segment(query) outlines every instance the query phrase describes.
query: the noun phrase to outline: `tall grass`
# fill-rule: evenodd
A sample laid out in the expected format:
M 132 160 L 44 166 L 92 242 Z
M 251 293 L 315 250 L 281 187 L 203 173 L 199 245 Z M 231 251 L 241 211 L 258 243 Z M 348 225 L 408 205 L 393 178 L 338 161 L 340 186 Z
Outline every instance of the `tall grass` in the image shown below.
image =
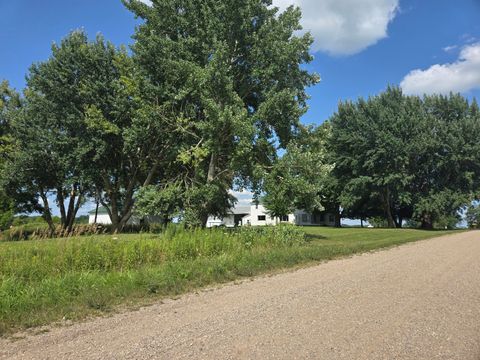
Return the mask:
M 78 318 L 97 310 L 104 310 L 126 298 L 147 296 L 158 293 L 175 294 L 186 289 L 190 281 L 199 286 L 223 279 L 227 280 L 234 278 L 220 269 L 227 261 L 231 271 L 234 264 L 249 258 L 251 253 L 281 247 L 286 248 L 305 244 L 307 239 L 301 230 L 288 226 L 273 228 L 247 228 L 237 231 L 215 230 L 198 230 L 188 231 L 172 225 L 160 234 L 146 234 L 73 238 L 0 244 L 0 334 L 10 329 L 39 325 L 63 318 Z
M 62 319 L 78 319 L 112 310 L 117 304 L 132 303 L 144 303 L 155 298 L 180 294 L 191 289 L 253 275 L 276 269 L 313 261 L 317 261 L 435 236 L 442 233 L 402 230 L 333 229 L 321 228 L 303 229 L 291 226 L 256 228 L 245 228 L 234 231 L 224 229 L 187 231 L 180 227 L 171 226 L 159 234 L 127 234 L 116 236 L 109 235 L 35 241 L 0 243 L 0 335 L 30 327 L 47 324 Z

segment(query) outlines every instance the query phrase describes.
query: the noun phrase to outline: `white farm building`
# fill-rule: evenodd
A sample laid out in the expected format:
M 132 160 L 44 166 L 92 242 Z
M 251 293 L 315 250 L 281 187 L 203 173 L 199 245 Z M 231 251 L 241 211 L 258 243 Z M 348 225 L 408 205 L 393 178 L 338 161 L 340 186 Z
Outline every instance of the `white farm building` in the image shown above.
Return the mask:
M 230 210 L 230 214 L 223 218 L 213 217 L 209 217 L 207 224 L 208 228 L 222 226 L 228 227 L 245 226 L 259 226 L 276 225 L 282 223 L 289 223 L 301 226 L 335 226 L 335 217 L 333 214 L 325 213 L 318 213 L 312 214 L 302 210 L 298 210 L 294 213 L 283 217 L 273 217 L 269 215 L 267 209 L 261 204 L 256 204 L 254 203 L 250 205 L 239 205 Z
M 95 209 L 89 212 L 89 224 L 111 225 L 112 223 L 110 217 L 106 208 L 104 207 L 98 207 L 98 211 Z M 143 223 L 160 223 L 160 218 L 153 216 L 149 216 L 143 219 L 138 217 L 138 216 L 133 215 L 127 223 L 127 225 L 139 225 Z
M 269 215 L 267 209 L 261 204 L 241 204 L 234 207 L 227 216 L 221 218 L 212 216 L 208 218 L 207 225 L 208 228 L 223 226 L 227 227 L 248 226 L 259 226 L 276 225 L 282 223 L 289 223 L 301 226 L 335 226 L 335 215 L 328 213 L 309 213 L 303 210 L 297 210 L 293 213 L 283 217 L 273 217 Z M 95 224 L 110 225 L 111 221 L 107 209 L 99 206 L 98 213 L 95 209 L 89 212 L 89 224 Z M 137 217 L 133 216 L 128 222 L 128 225 L 137 225 L 143 222 Z M 144 219 L 145 222 L 152 223 L 159 223 L 161 219 L 153 216 Z

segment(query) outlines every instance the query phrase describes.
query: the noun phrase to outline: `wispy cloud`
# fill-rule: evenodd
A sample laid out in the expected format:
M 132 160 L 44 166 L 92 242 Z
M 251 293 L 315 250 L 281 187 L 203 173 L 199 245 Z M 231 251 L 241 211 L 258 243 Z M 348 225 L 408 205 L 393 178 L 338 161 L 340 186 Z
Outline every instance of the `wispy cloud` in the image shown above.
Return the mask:
M 463 43 L 469 44 L 477 42 L 477 38 L 468 33 L 464 33 L 460 38 L 461 39 Z
M 447 46 L 443 48 L 443 51 L 449 53 L 449 52 L 453 52 L 454 50 L 458 48 L 458 45 L 449 45 L 451 46 Z

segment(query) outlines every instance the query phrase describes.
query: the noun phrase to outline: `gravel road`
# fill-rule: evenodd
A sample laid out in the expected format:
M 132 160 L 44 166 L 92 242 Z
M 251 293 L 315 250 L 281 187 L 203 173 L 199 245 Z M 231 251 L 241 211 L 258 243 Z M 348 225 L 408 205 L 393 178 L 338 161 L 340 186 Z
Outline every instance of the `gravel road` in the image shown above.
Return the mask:
M 0 339 L 0 359 L 355 359 L 443 359 L 480 360 L 480 232 L 468 232 L 410 244 L 396 248 L 334 261 L 296 271 L 225 286 L 221 288 L 202 292 L 141 309 L 66 327 L 55 328 L 46 333 L 15 341 Z

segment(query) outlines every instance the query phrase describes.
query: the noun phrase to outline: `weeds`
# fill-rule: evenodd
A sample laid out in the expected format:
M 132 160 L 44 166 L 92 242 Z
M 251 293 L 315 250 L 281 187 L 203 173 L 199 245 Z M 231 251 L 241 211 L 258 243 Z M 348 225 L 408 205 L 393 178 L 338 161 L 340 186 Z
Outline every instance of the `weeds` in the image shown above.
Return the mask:
M 130 234 L 114 236 L 108 235 L 48 240 L 0 243 L 0 335 L 13 331 L 46 324 L 63 319 L 81 319 L 88 315 L 110 311 L 117 305 L 127 302 L 142 302 L 146 299 L 177 295 L 209 284 L 229 281 L 303 263 L 322 260 L 435 236 L 441 233 L 405 230 L 328 229 L 320 228 L 303 229 L 291 226 L 285 226 L 232 230 L 220 229 L 191 231 L 172 225 L 157 234 Z

